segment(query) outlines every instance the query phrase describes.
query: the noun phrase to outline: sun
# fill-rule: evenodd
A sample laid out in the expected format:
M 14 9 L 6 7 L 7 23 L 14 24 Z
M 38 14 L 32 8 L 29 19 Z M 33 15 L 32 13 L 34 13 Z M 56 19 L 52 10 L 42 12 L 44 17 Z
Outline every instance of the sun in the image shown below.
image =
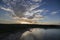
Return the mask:
M 30 19 L 21 19 L 17 21 L 18 23 L 23 24 L 36 24 L 37 22 Z

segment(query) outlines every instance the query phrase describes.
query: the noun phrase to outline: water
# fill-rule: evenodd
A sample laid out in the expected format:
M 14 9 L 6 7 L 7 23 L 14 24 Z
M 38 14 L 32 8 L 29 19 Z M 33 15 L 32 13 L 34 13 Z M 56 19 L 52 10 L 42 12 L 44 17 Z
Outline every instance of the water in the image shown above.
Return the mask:
M 26 31 L 27 34 L 24 36 L 22 37 L 26 39 L 23 40 L 28 39 L 30 39 L 32 37 L 35 39 L 38 38 L 42 40 L 60 40 L 60 29 L 36 29 L 41 31 L 32 31 L 33 34 L 35 34 L 35 36 L 36 38 L 33 37 L 33 35 L 31 37 L 31 34 L 28 34 Z M 20 38 L 22 35 L 22 31 L 21 30 L 14 32 L 12 32 L 2 33 L 5 34 L 0 36 L 1 38 L 1 40 L 20 40 Z M 25 32 L 24 31 L 24 33 L 25 33 Z M 38 35 L 38 36 L 37 37 L 37 35 Z

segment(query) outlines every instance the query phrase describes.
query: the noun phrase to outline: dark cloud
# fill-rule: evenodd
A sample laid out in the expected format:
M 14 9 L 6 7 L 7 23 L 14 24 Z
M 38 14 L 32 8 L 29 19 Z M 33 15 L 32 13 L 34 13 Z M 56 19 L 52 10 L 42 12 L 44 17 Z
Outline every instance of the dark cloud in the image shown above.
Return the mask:
M 25 12 L 29 10 L 30 10 L 31 7 L 35 5 L 37 5 L 27 0 L 3 0 L 4 2 L 5 3 L 11 7 L 11 8 L 15 13 L 18 17 L 24 17 Z

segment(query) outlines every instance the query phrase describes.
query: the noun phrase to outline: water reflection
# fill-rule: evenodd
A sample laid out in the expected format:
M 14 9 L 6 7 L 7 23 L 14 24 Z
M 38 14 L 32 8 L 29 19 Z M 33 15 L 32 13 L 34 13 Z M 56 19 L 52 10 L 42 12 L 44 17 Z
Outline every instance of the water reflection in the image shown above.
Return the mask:
M 44 29 L 36 28 L 32 28 L 34 29 L 30 29 L 30 31 L 27 31 L 22 34 L 21 40 L 23 39 L 26 40 L 60 40 L 60 29 Z

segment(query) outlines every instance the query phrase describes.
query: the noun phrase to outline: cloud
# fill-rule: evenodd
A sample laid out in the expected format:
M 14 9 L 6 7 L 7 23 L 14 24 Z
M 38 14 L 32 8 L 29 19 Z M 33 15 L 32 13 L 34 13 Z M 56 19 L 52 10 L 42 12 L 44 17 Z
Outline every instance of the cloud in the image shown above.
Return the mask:
M 31 1 L 38 2 L 42 2 L 42 0 L 33 0 Z
M 39 7 L 41 5 L 37 4 L 35 4 L 30 6 L 32 7 L 29 9 L 31 11 Z
M 54 15 L 58 13 L 58 12 L 55 11 L 50 14 Z
M 8 24 L 15 23 L 19 23 L 16 21 L 20 18 L 15 15 L 13 10 L 9 8 L 0 7 L 1 10 L 2 8 L 2 13 L 0 13 L 0 23 Z
M 11 15 L 16 16 L 13 10 L 9 8 L 0 7 L 1 9 L 5 11 L 10 12 Z M 8 12 L 8 14 L 9 14 L 9 13 Z
M 60 12 L 60 10 L 56 10 L 58 11 L 53 11 L 52 10 L 51 15 L 55 15 Z
M 24 14 L 29 16 L 31 15 L 32 16 L 35 14 L 39 14 L 43 12 L 45 10 L 34 10 L 32 11 L 28 11 Z
M 41 13 L 45 10 L 41 9 L 39 10 L 34 10 L 31 12 L 36 13 Z
M 34 18 L 31 20 L 40 21 L 38 20 L 43 20 L 44 18 L 44 16 L 37 14 L 35 14 Z
M 8 11 L 12 11 L 12 10 L 8 8 L 0 7 L 2 9 Z
M 11 6 L 11 7 L 16 15 L 19 17 L 23 17 L 26 12 L 27 14 L 27 11 L 31 11 L 39 7 L 41 5 L 38 3 L 33 3 L 29 1 L 25 0 L 27 1 L 23 0 L 17 0 L 19 1 L 14 0 L 10 0 L 6 1 L 8 0 L 3 0 L 4 3 L 12 5 Z M 40 0 L 34 0 L 37 1 L 42 1 Z M 9 10 L 8 8 L 7 10 Z M 18 3 L 18 4 L 17 5 L 17 3 Z

